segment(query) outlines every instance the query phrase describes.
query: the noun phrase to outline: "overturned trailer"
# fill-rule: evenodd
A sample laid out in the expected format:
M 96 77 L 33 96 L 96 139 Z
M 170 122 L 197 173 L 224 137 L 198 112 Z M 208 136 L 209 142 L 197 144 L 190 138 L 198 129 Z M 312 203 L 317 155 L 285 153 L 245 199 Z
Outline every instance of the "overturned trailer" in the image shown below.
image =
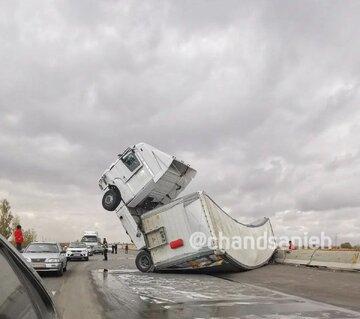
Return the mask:
M 136 267 L 143 272 L 165 269 L 245 270 L 259 267 L 267 263 L 274 253 L 275 245 L 273 241 L 273 232 L 270 221 L 266 218 L 248 225 L 240 223 L 226 213 L 204 192 L 198 192 L 179 198 L 177 197 L 186 187 L 195 175 L 196 171 L 184 162 L 157 149 L 145 143 L 140 143 L 130 148 L 126 149 L 102 176 L 99 181 L 100 188 L 105 192 L 102 202 L 104 209 L 111 211 L 115 211 L 129 236 L 139 251 L 136 260 Z

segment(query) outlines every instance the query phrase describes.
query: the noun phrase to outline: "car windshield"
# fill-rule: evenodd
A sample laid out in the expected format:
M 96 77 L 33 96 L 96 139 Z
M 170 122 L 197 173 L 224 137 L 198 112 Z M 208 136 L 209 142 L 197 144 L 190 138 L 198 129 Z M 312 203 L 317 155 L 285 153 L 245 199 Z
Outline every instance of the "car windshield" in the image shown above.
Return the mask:
M 70 243 L 69 247 L 72 248 L 84 248 L 88 247 L 83 243 L 79 242 L 73 242 L 75 243 Z
M 97 242 L 98 240 L 99 239 L 95 236 L 84 236 L 81 241 L 82 242 Z
M 39 243 L 33 243 L 35 244 L 31 244 L 26 248 L 25 252 L 28 253 L 40 253 L 44 252 L 51 253 L 58 253 L 59 251 L 57 244 Z

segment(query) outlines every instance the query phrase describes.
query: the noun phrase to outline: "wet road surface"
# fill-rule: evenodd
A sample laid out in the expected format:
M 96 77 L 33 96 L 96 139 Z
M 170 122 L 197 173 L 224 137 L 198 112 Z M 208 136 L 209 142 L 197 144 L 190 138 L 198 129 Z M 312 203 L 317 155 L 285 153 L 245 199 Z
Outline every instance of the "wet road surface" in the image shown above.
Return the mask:
M 42 276 L 48 289 L 53 295 L 60 314 L 64 319 L 93 318 L 220 318 L 333 318 L 360 318 L 360 313 L 330 305 L 329 302 L 335 304 L 337 287 L 348 288 L 349 294 L 360 288 L 360 274 L 333 273 L 320 275 L 314 272 L 313 282 L 319 277 L 328 281 L 331 274 L 332 284 L 324 283 L 324 289 L 332 288 L 331 298 L 322 297 L 325 303 L 318 302 L 297 296 L 311 296 L 314 290 L 311 284 L 301 287 L 291 288 L 304 281 L 302 277 L 307 276 L 307 269 L 284 268 L 280 265 L 271 265 L 258 270 L 242 273 L 222 275 L 223 278 L 205 275 L 191 274 L 144 274 L 137 271 L 134 266 L 135 252 L 126 255 L 121 252 L 117 255 L 109 255 L 109 262 L 103 262 L 101 256 L 94 256 L 87 262 L 69 262 L 67 271 L 62 278 L 50 274 Z M 357 309 L 358 303 L 356 299 L 349 297 L 349 308 Z M 279 289 L 272 289 L 275 282 L 280 282 Z M 345 300 L 341 289 L 339 294 L 341 303 Z M 276 272 L 274 281 L 269 277 Z M 280 288 L 284 292 L 277 292 Z
M 294 296 L 247 284 L 243 284 L 207 275 L 183 274 L 145 274 L 129 269 L 105 272 L 93 272 L 93 277 L 98 290 L 102 292 L 103 304 L 107 305 L 106 318 L 113 318 L 242 318 L 246 319 L 265 318 L 360 318 L 360 314 L 352 311 Z

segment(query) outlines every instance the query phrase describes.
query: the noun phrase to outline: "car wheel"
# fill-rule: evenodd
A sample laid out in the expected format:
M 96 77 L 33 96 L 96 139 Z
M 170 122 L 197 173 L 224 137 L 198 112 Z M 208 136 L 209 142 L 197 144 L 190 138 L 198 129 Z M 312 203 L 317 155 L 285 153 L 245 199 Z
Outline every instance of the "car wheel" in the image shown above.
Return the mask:
M 57 273 L 59 277 L 60 275 L 60 277 L 63 276 L 64 269 L 62 264 L 61 266 Z
M 120 203 L 121 201 L 121 195 L 118 189 L 114 187 L 112 187 L 105 193 L 102 200 L 102 204 L 103 208 L 109 211 L 114 211 Z
M 153 267 L 153 262 L 151 256 L 149 252 L 145 250 L 141 250 L 137 255 L 135 261 L 135 263 L 138 269 L 142 272 L 149 272 L 153 270 L 154 266 Z

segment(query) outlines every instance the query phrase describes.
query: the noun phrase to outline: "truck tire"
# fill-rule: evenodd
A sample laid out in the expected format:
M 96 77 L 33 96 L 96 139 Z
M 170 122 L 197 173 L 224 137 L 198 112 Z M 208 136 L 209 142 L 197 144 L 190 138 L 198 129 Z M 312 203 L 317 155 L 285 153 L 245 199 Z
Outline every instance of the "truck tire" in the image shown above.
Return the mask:
M 151 256 L 149 252 L 145 250 L 141 250 L 137 255 L 135 261 L 136 267 L 142 272 L 149 272 L 153 271 L 153 262 Z
M 104 195 L 102 201 L 102 205 L 104 209 L 110 211 L 114 211 L 120 203 L 121 201 L 121 195 L 118 189 L 114 187 L 111 187 Z

